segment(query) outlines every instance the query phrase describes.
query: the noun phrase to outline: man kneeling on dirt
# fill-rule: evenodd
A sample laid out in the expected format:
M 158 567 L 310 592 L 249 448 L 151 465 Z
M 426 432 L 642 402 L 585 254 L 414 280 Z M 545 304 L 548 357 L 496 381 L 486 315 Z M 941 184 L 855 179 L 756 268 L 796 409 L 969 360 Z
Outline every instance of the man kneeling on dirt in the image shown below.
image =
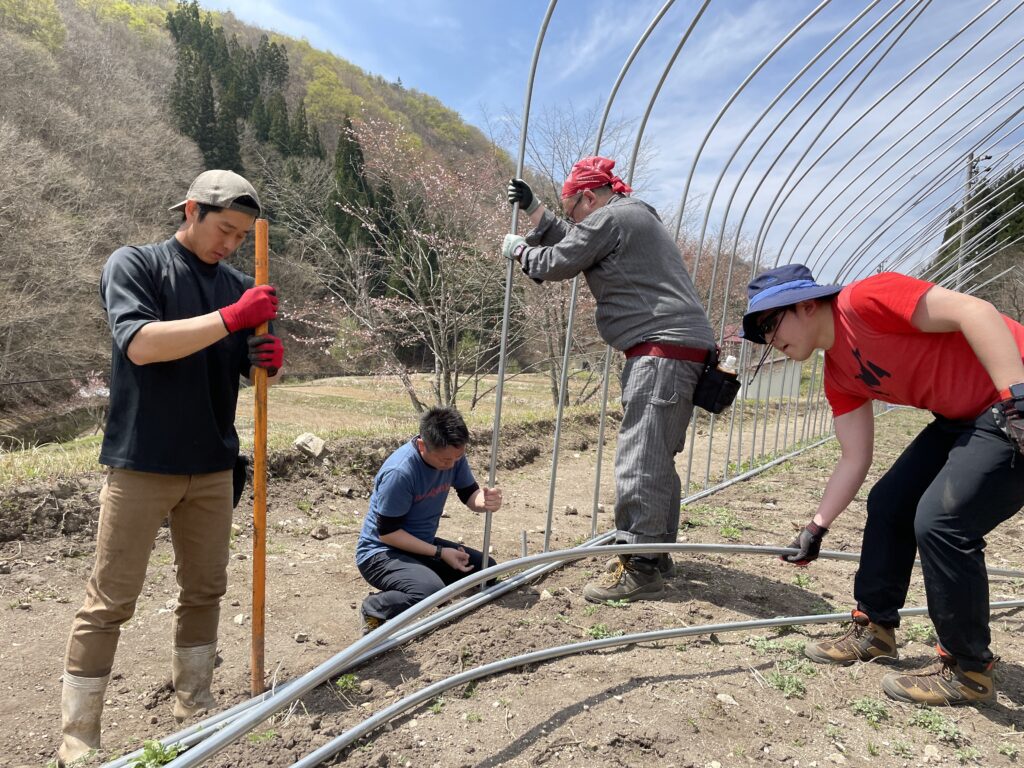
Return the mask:
M 860 564 L 854 582 L 855 609 L 851 629 L 839 638 L 806 645 L 806 655 L 816 662 L 836 664 L 897 659 L 895 631 L 906 598 L 916 550 L 920 553 L 929 613 L 938 634 L 938 664 L 919 672 L 886 674 L 882 683 L 888 696 L 904 702 L 936 705 L 980 702 L 994 699 L 989 621 L 989 594 L 984 554 L 985 535 L 1024 507 L 1024 427 L 1024 328 L 981 299 L 896 273 L 882 273 L 843 287 L 817 285 L 806 266 L 790 265 L 762 273 L 748 285 L 749 305 L 743 320 L 744 336 L 752 342 L 770 345 L 792 359 L 804 361 L 818 349 L 825 350 L 824 384 L 842 453 L 812 519 L 791 545 L 799 552 L 784 559 L 802 566 L 815 559 L 830 525 L 852 500 L 865 478 L 872 460 L 874 425 L 872 399 L 930 410 L 936 417 L 913 441 L 869 493 Z
M 253 286 L 254 281 L 223 262 L 244 241 L 261 209 L 256 192 L 248 181 L 231 171 L 211 170 L 197 176 L 184 201 L 170 210 L 183 212 L 184 220 L 174 237 L 157 244 L 121 247 L 111 255 L 102 271 L 99 291 L 113 337 L 109 413 L 99 460 L 109 468 L 101 493 L 94 569 L 87 585 L 85 602 L 75 616 L 67 648 L 62 696 L 62 743 L 57 754 L 62 765 L 100 747 L 100 718 L 122 624 L 133 616 L 158 528 L 169 518 L 179 592 L 175 611 L 172 678 L 176 694 L 173 710 L 177 720 L 214 705 L 210 689 L 216 653 L 220 600 L 226 589 L 229 538 L 233 503 L 233 473 L 240 449 L 234 422 L 240 375 L 250 377 L 255 365 L 275 376 L 283 362 L 283 346 L 275 335 L 253 336 L 252 329 L 276 317 L 278 299 L 273 286 Z
M 361 607 L 362 633 L 366 634 L 421 600 L 483 566 L 483 553 L 435 536 L 450 488 L 454 488 L 463 503 L 475 512 L 494 512 L 501 508 L 502 498 L 500 488 L 479 488 L 464 455 L 470 434 L 462 417 L 454 408 L 431 408 L 421 417 L 420 434 L 395 451 L 377 473 L 367 513 L 356 548 L 356 565 L 367 582 L 381 591 L 366 598 Z M 494 558 L 488 558 L 488 568 L 496 564 Z

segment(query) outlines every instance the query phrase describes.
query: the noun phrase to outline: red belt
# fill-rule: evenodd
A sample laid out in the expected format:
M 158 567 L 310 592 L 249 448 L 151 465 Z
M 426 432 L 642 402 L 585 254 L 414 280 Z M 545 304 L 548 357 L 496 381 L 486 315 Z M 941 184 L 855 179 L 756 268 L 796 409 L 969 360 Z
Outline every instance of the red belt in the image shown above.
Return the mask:
M 711 350 L 700 348 L 695 348 L 660 342 L 644 342 L 628 349 L 624 353 L 626 358 L 631 358 L 639 356 L 650 356 L 696 362 L 706 362 L 711 354 Z

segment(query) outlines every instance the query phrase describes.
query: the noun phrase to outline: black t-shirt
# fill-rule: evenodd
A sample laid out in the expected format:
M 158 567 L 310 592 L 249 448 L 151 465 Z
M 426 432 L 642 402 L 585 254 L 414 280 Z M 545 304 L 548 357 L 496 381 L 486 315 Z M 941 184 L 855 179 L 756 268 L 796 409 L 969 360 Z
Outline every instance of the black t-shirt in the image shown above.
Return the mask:
M 126 352 L 135 334 L 148 322 L 176 320 L 200 316 L 234 303 L 255 281 L 224 263 L 206 265 L 173 237 L 163 243 L 122 247 L 112 254 L 103 268 L 99 291 L 113 337 L 109 414 L 99 462 L 112 467 L 167 474 L 199 474 L 232 469 L 238 453 L 238 438 L 234 425 L 239 377 L 250 375 L 246 341 L 252 330 L 242 330 L 182 359 L 139 366 L 129 361 Z

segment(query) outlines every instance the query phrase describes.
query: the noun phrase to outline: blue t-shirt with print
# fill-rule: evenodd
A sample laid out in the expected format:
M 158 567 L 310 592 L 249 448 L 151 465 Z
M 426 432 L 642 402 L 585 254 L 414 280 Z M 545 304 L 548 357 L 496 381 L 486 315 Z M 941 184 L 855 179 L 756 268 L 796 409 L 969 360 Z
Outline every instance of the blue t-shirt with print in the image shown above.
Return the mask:
M 476 482 L 465 455 L 450 469 L 438 470 L 427 464 L 420 455 L 416 443 L 416 437 L 396 450 L 386 461 L 376 475 L 368 510 L 356 548 L 356 561 L 359 565 L 376 554 L 387 550 L 388 546 L 380 540 L 378 521 L 380 517 L 406 517 L 401 528 L 424 542 L 433 543 L 450 488 L 460 489 L 471 487 Z

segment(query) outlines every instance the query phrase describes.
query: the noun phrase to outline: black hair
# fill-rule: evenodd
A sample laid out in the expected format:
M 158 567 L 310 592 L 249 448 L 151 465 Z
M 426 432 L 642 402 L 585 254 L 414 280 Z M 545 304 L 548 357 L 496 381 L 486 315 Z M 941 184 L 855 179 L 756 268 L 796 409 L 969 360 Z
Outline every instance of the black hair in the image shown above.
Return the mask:
M 424 413 L 420 421 L 420 437 L 429 449 L 433 450 L 451 447 L 459 448 L 469 443 L 469 432 L 462 415 L 453 407 L 433 407 Z

